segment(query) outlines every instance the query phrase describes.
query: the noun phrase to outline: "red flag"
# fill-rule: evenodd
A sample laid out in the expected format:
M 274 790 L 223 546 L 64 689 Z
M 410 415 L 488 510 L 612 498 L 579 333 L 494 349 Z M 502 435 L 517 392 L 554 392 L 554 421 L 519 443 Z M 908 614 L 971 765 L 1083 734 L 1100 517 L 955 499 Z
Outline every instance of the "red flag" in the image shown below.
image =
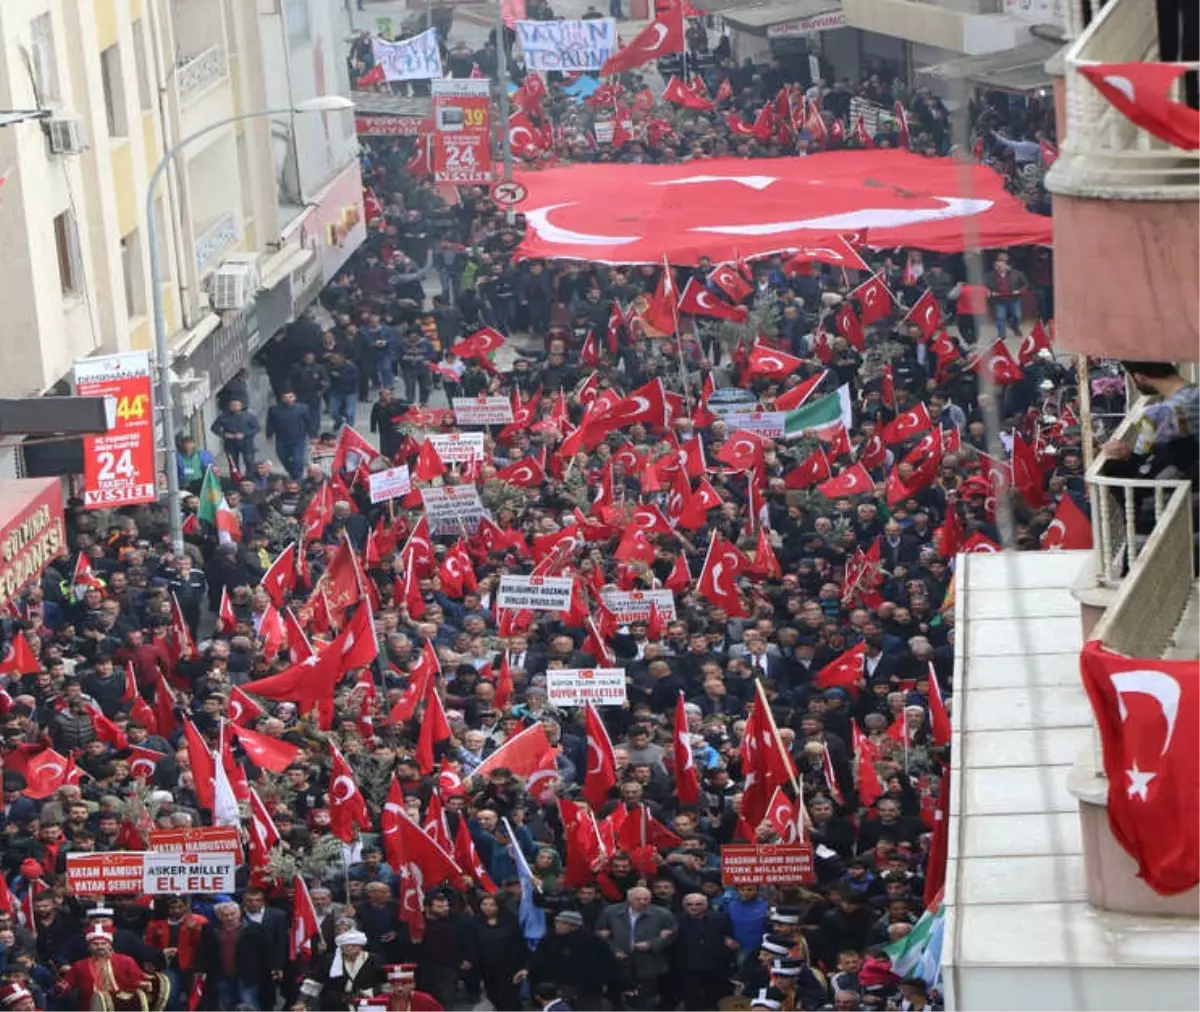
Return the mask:
M 330 523 L 333 517 L 333 496 L 331 484 L 325 481 L 319 487 L 307 504 L 301 519 L 302 543 L 320 539 L 326 526 Z
M 698 802 L 700 793 L 699 779 L 692 753 L 684 695 L 682 691 L 678 694 L 675 717 L 673 745 L 674 771 L 677 797 L 681 805 L 693 805 Z
M 891 319 L 893 308 L 892 294 L 881 276 L 877 274 L 851 292 L 851 296 L 857 299 L 861 307 L 861 319 L 864 327 L 881 320 Z
M 734 303 L 739 303 L 753 293 L 753 287 L 732 264 L 720 264 L 709 275 L 707 281 L 719 289 Z
M 838 333 L 845 338 L 850 345 L 859 350 L 863 349 L 865 345 L 865 338 L 861 323 L 852 306 L 849 302 L 844 302 L 835 313 L 835 323 Z
M 809 102 L 803 125 L 804 131 L 808 133 L 815 144 L 823 145 L 829 137 L 829 131 L 826 127 L 817 102 Z M 840 121 L 835 121 L 835 125 L 839 128 L 839 141 L 840 139 Z
M 898 415 L 884 427 L 880 434 L 884 442 L 890 445 L 903 442 L 913 438 L 932 427 L 933 421 L 925 403 L 921 402 L 916 406 Z
M 1092 528 L 1090 522 L 1069 494 L 1064 494 L 1057 504 L 1054 517 L 1041 538 L 1041 546 L 1044 550 L 1057 548 L 1066 550 L 1091 549 L 1093 541 Z
M 785 275 L 809 273 L 811 263 L 820 263 L 839 268 L 869 271 L 870 267 L 863 259 L 861 255 L 843 235 L 834 235 L 820 242 L 800 247 L 783 266 Z
M 330 745 L 332 761 L 328 791 L 330 815 L 330 828 L 333 835 L 347 844 L 355 839 L 355 827 L 369 832 L 371 825 L 371 820 L 365 799 L 359 789 L 355 773 L 336 746 Z
M 276 608 L 283 608 L 288 593 L 295 588 L 297 576 L 296 565 L 296 544 L 291 543 L 281 551 L 264 574 L 260 583 Z
M 748 318 L 748 309 L 743 306 L 730 305 L 719 298 L 693 278 L 688 281 L 681 295 L 678 308 L 681 313 L 720 319 L 743 324 Z
M 385 83 L 387 79 L 385 70 L 382 64 L 375 64 L 371 69 L 357 79 L 356 85 L 360 88 L 364 88 Z
M 586 441 L 590 446 L 599 443 L 607 433 L 638 423 L 651 428 L 661 428 L 666 425 L 667 407 L 665 392 L 661 380 L 655 379 L 640 387 L 618 402 L 602 416 L 588 422 L 585 428 Z
M 879 778 L 875 765 L 875 758 L 874 753 L 864 749 L 856 754 L 857 789 L 860 805 L 867 808 L 871 807 L 883 792 L 883 786 Z
M 703 112 L 711 112 L 714 108 L 714 103 L 710 100 L 697 94 L 686 86 L 678 77 L 672 77 L 667 84 L 661 97 L 662 101 L 691 110 Z
M 540 768 L 545 754 L 553 749 L 542 725 L 539 721 L 508 739 L 475 769 L 474 777 L 486 778 L 496 768 L 507 768 L 517 777 L 528 778 Z
M 494 894 L 498 889 L 480 858 L 470 834 L 466 817 L 459 817 L 454 842 L 453 856 L 460 868 L 473 878 L 485 893 Z
M 300 749 L 296 746 L 267 734 L 250 730 L 235 723 L 230 723 L 229 730 L 236 736 L 247 756 L 255 766 L 277 773 L 282 773 L 299 758 Z
M 859 684 L 865 677 L 865 643 L 860 643 L 848 649 L 821 668 L 817 674 L 815 680 L 817 686 L 823 689 L 838 687 L 846 690 L 853 696 L 857 696 Z
M 844 469 L 837 475 L 817 485 L 816 490 L 825 498 L 830 500 L 874 492 L 874 481 L 860 462 Z
M 641 319 L 646 326 L 661 334 L 674 334 L 678 326 L 677 307 L 677 292 L 673 269 L 668 265 L 664 264 L 658 283 L 645 308 L 641 313 Z
M 685 45 L 683 3 L 676 3 L 639 31 L 628 43 L 611 54 L 602 67 L 600 77 L 614 76 L 674 53 L 684 52 Z
M 761 682 L 755 682 L 756 697 L 745 725 L 741 747 L 741 767 L 745 779 L 742 802 L 742 813 L 750 827 L 757 827 L 767 813 L 767 807 L 775 789 L 786 784 L 796 784 L 796 768 L 779 739 Z
M 545 472 L 535 457 L 527 457 L 512 463 L 496 472 L 495 479 L 508 482 L 516 487 L 525 488 L 538 488 L 545 480 Z
M 938 302 L 931 289 L 925 289 L 907 313 L 905 319 L 918 327 L 924 340 L 928 341 L 938 330 L 942 325 L 942 316 Z
M 478 358 L 490 355 L 496 351 L 505 344 L 505 338 L 500 332 L 489 326 L 484 326 L 450 347 L 450 352 L 463 358 Z
M 721 449 L 716 455 L 717 460 L 737 470 L 748 471 L 763 468 L 765 448 L 764 439 L 755 433 L 747 430 L 737 430 L 728 436 Z
M 585 723 L 587 738 L 588 760 L 582 795 L 595 810 L 599 810 L 608 799 L 609 794 L 618 781 L 613 747 L 606 728 L 596 709 L 590 702 L 585 705 Z
M 733 97 L 733 89 L 729 78 L 725 77 L 721 82 L 714 97 L 714 101 L 718 103 L 728 100 Z
M 153 777 L 158 762 L 163 758 L 165 754 L 138 746 L 130 746 L 128 757 L 131 776 L 136 779 L 148 780 Z
M 423 515 L 413 529 L 401 552 L 401 558 L 405 569 L 413 569 L 418 579 L 432 574 L 434 563 L 434 555 L 427 517 Z
M 1033 450 L 1018 431 L 1014 430 L 1013 435 L 1011 463 L 1014 487 L 1020 492 L 1027 505 L 1033 509 L 1038 509 L 1047 502 L 1044 475 Z
M 714 530 L 711 537 L 703 568 L 697 582 L 697 591 L 715 606 L 725 610 L 729 617 L 745 617 L 746 615 L 736 583 L 738 576 L 748 568 L 748 561 L 739 549 Z
M 946 711 L 933 663 L 928 664 L 927 677 L 929 683 L 928 704 L 931 742 L 936 746 L 946 746 L 950 744 L 952 732 L 952 727 L 949 715 Z
M 1041 350 L 1051 350 L 1051 343 L 1042 321 L 1038 320 L 1032 327 L 1030 332 L 1023 340 L 1018 352 L 1018 364 L 1023 367 L 1029 365 L 1034 361 Z
M 856 118 L 853 130 L 851 136 L 862 148 L 869 149 L 875 147 L 874 141 L 866 127 L 863 115 L 859 114 Z
M 1125 657 L 1106 651 L 1097 640 L 1084 645 L 1081 657 L 1081 674 L 1097 720 L 1108 784 L 1108 821 L 1114 837 L 1138 864 L 1140 878 L 1161 895 L 1175 895 L 1193 888 L 1200 877 L 1200 825 L 1194 816 L 1200 785 L 1200 763 L 1194 746 L 1200 729 L 1200 664 L 1195 660 L 1176 661 Z
M 355 473 L 362 467 L 370 465 L 380 454 L 376 448 L 350 425 L 343 425 L 339 432 L 334 457 L 331 466 L 334 474 Z
M 926 878 L 923 896 L 923 901 L 927 909 L 936 910 L 941 904 L 941 895 L 944 889 L 947 869 L 950 807 L 950 768 L 946 765 L 941 779 L 936 808 L 934 812 L 933 832 L 927 856 L 926 867 Z
M 785 479 L 785 486 L 790 489 L 805 489 L 829 479 L 832 473 L 828 459 L 823 449 L 818 445 L 816 450 L 786 474 Z
M 431 440 L 426 439 L 421 444 L 416 463 L 413 472 L 413 479 L 420 481 L 431 481 L 446 474 L 447 470 Z
M 813 376 L 803 380 L 775 398 L 774 409 L 778 411 L 788 411 L 796 409 L 806 403 L 828 374 L 823 370 Z
M 41 671 L 41 665 L 33 652 L 23 631 L 17 630 L 4 648 L 3 655 L 0 659 L 0 674 L 33 674 Z
M 1022 380 L 1023 372 L 1001 341 L 997 339 L 992 345 L 974 358 L 969 367 L 981 376 L 990 376 L 992 382 L 999 386 L 1009 385 Z
M 691 575 L 685 558 L 682 552 L 677 555 L 671 571 L 664 583 L 664 587 L 678 593 L 685 591 L 691 585 Z
M 301 876 L 295 875 L 293 883 L 293 902 L 289 944 L 290 958 L 294 961 L 312 954 L 312 938 L 320 933 L 320 924 L 306 883 Z
M 803 818 L 799 799 L 792 799 L 782 785 L 776 787 L 768 803 L 766 817 L 775 833 L 779 836 L 781 843 L 788 844 L 802 842 L 802 832 Z
M 907 149 L 910 144 L 910 131 L 907 111 L 901 101 L 896 100 L 893 109 L 897 130 L 897 146 L 902 149 Z
M 1080 65 L 1078 69 L 1121 114 L 1146 131 L 1173 146 L 1190 152 L 1200 147 L 1200 112 L 1171 97 L 1175 82 L 1189 68 L 1182 63 L 1148 62 Z
M 788 353 L 767 348 L 760 343 L 756 343 L 749 353 L 748 366 L 743 378 L 751 378 L 759 376 L 778 378 L 789 375 L 799 370 L 803 364 L 803 360 Z
M 97 575 L 91 565 L 86 553 L 82 551 L 78 553 L 71 582 L 74 596 L 78 600 L 82 599 L 87 589 L 91 588 L 105 590 L 105 584 Z
M 214 796 L 215 760 L 204 739 L 191 721 L 185 718 L 183 724 L 189 763 L 194 783 L 194 791 L 200 807 L 212 810 L 214 805 Z
M 15 763 L 6 760 L 6 767 L 23 773 L 27 784 L 22 793 L 27 797 L 38 800 L 52 795 L 67 782 L 68 768 L 68 759 L 51 748 L 46 748 L 28 754 L 23 769 L 18 769 Z
M 981 532 L 977 531 L 961 545 L 960 551 L 969 554 L 992 554 L 1002 552 L 1001 546 Z

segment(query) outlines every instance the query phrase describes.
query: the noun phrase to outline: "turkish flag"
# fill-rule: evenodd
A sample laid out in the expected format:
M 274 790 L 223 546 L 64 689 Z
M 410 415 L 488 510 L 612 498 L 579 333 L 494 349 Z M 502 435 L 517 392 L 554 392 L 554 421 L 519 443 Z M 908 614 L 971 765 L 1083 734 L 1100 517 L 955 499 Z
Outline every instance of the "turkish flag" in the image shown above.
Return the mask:
M 745 779 L 743 788 L 742 813 L 746 821 L 752 828 L 756 828 L 766 815 L 769 801 L 777 788 L 796 783 L 798 779 L 794 763 L 786 752 L 778 736 L 761 682 L 755 682 L 756 695 L 744 728 L 740 754 L 742 772 Z
M 398 803 L 390 792 L 386 805 L 382 828 L 389 865 L 398 870 L 401 881 L 399 889 L 400 919 L 409 925 L 411 938 L 414 920 L 420 919 L 420 930 L 423 934 L 424 922 L 422 911 L 425 891 L 448 881 L 458 884 L 464 874 L 450 854 L 404 814 L 401 795 Z M 398 784 L 393 780 L 393 786 L 399 795 Z
M 719 289 L 734 303 L 739 303 L 753 293 L 753 286 L 743 278 L 739 271 L 731 264 L 720 264 L 708 276 L 708 283 L 713 285 Z
M 801 805 L 798 799 L 793 799 L 782 786 L 777 786 L 768 803 L 766 817 L 772 829 L 779 838 L 779 843 L 790 844 L 802 842 L 802 822 Z
M 280 739 L 267 734 L 250 730 L 235 723 L 230 723 L 229 729 L 236 737 L 251 762 L 257 767 L 281 774 L 298 759 L 300 752 L 298 747 Z
M 873 752 L 864 749 L 856 753 L 857 792 L 860 804 L 865 807 L 870 808 L 884 791 L 875 766 L 875 756 Z
M 1182 63 L 1142 62 L 1082 65 L 1077 68 L 1116 109 L 1138 126 L 1171 145 L 1189 151 L 1200 149 L 1200 112 L 1170 97 L 1175 82 L 1188 68 Z
M 746 430 L 737 430 L 731 433 L 716 456 L 717 460 L 737 470 L 749 471 L 763 466 L 765 447 L 763 438 L 753 432 Z
M 214 803 L 214 794 L 215 760 L 204 739 L 191 721 L 185 718 L 183 722 L 185 739 L 189 765 L 193 778 L 195 795 L 200 807 L 212 810 Z
M 856 697 L 859 690 L 858 682 L 865 680 L 865 644 L 861 642 L 847 650 L 821 668 L 815 679 L 816 685 L 823 689 L 836 687 L 844 689 Z
M 804 130 L 809 134 L 815 144 L 824 145 L 829 136 L 829 132 L 826 127 L 817 102 L 808 102 L 803 126 Z
M 861 320 L 864 327 L 881 320 L 891 319 L 893 308 L 893 298 L 890 290 L 880 275 L 877 274 L 851 292 L 851 297 L 857 300 L 861 307 Z
M 175 700 L 173 692 L 164 675 L 160 671 L 156 683 L 154 704 L 155 718 L 155 730 L 158 735 L 168 739 L 173 735 L 177 722 L 175 714 Z
M 473 879 L 486 894 L 495 894 L 499 890 L 491 878 L 478 853 L 468 827 L 468 820 L 464 817 L 459 817 L 454 840 L 453 856 L 459 867 Z
M 540 768 L 545 754 L 553 749 L 542 725 L 539 721 L 508 739 L 477 767 L 473 775 L 480 778 L 486 778 L 495 768 L 507 768 L 516 776 L 527 779 Z
M 960 546 L 960 551 L 969 554 L 992 554 L 1002 552 L 1001 546 L 978 530 Z
M 869 470 L 884 466 L 887 461 L 887 452 L 885 444 L 878 433 L 874 433 L 861 444 L 858 460 Z
M 828 459 L 823 449 L 819 445 L 816 450 L 785 475 L 785 486 L 790 489 L 805 489 L 831 478 L 832 473 Z
M 431 440 L 426 439 L 421 444 L 416 464 L 412 475 L 415 480 L 427 482 L 446 474 L 447 470 Z
M 930 733 L 931 740 L 935 746 L 945 746 L 950 744 L 952 733 L 952 724 L 944 703 L 934 667 L 931 661 L 928 666 L 927 676 L 929 684 L 928 702 Z
M 663 13 L 639 32 L 626 44 L 610 55 L 600 70 L 600 77 L 614 76 L 659 59 L 670 54 L 683 52 L 685 47 L 683 3 L 677 3 Z M 678 84 L 680 90 L 695 98 L 694 93 L 684 87 L 678 78 L 672 78 L 672 83 Z M 713 106 L 711 102 L 706 102 L 706 109 L 711 110 Z M 664 93 L 664 99 L 671 101 Z
M 828 456 L 834 463 L 844 457 L 849 457 L 853 456 L 848 432 L 843 422 L 839 420 L 835 426 L 822 430 L 819 434 L 819 441 L 828 445 Z
M 609 794 L 618 781 L 612 743 L 607 730 L 598 712 L 590 702 L 585 705 L 585 724 L 587 739 L 587 762 L 582 795 L 595 810 L 599 810 L 609 798 Z
M 312 953 L 312 939 L 320 933 L 320 923 L 306 883 L 302 876 L 296 875 L 293 882 L 293 894 L 292 915 L 289 934 L 289 951 L 291 960 L 295 961 Z
M 351 425 L 344 425 L 339 431 L 334 458 L 331 466 L 334 474 L 354 473 L 364 466 L 369 466 L 380 455 L 379 450 L 360 434 Z
M 332 759 L 328 792 L 331 831 L 334 836 L 346 843 L 351 843 L 355 837 L 355 826 L 368 832 L 371 827 L 371 818 L 364 798 L 358 786 L 356 774 L 336 746 L 330 745 Z
M 992 345 L 974 358 L 969 367 L 979 375 L 991 378 L 992 382 L 998 386 L 1010 385 L 1023 379 L 1023 372 L 1002 342 L 998 338 Z
M 802 380 L 775 398 L 774 405 L 774 410 L 781 411 L 790 411 L 802 406 L 812 395 L 824 379 L 827 373 L 823 370 L 809 378 Z
M 288 592 L 294 589 L 297 580 L 296 563 L 296 543 L 291 543 L 282 550 L 263 575 L 260 584 L 277 609 L 283 607 Z
M 681 313 L 720 319 L 736 323 L 744 323 L 748 318 L 749 310 L 743 306 L 730 305 L 717 297 L 694 278 L 686 284 L 681 296 L 678 308 Z
M 671 571 L 664 582 L 663 586 L 677 593 L 684 592 L 691 584 L 691 575 L 685 558 L 682 552 L 677 555 Z
M 640 314 L 643 324 L 659 334 L 674 334 L 678 326 L 678 298 L 676 281 L 672 267 L 664 264 L 658 283 L 647 304 Z
M 1045 486 L 1045 478 L 1032 447 L 1023 439 L 1019 432 L 1014 430 L 1013 437 L 1011 463 L 1014 487 L 1020 492 L 1027 505 L 1032 509 L 1038 509 L 1047 502 L 1047 496 Z
M 752 378 L 760 376 L 778 378 L 791 374 L 799 370 L 803 364 L 803 360 L 786 352 L 767 348 L 757 341 L 750 352 L 744 378 Z
M 25 796 L 37 800 L 53 795 L 67 781 L 68 759 L 50 747 L 28 755 L 22 771 L 27 785 L 22 792 Z M 10 768 L 15 768 L 12 763 L 5 763 Z
M 913 323 L 920 329 L 923 339 L 927 342 L 938 330 L 942 324 L 942 317 L 940 307 L 937 300 L 930 289 L 926 289 L 909 310 L 905 318 L 909 322 Z
M 840 472 L 837 476 L 826 480 L 817 486 L 817 491 L 825 498 L 830 500 L 872 492 L 874 488 L 874 481 L 861 463 L 857 463 Z
M 33 652 L 23 631 L 18 630 L 4 647 L 3 655 L 0 659 L 0 674 L 32 674 L 41 671 L 41 665 Z
M 699 779 L 692 753 L 683 691 L 678 694 L 675 715 L 673 742 L 674 771 L 676 787 L 676 796 L 681 805 L 693 805 L 698 802 L 700 793 Z
M 618 402 L 602 416 L 588 422 L 585 428 L 585 442 L 594 445 L 602 440 L 607 433 L 636 424 L 659 429 L 666 424 L 667 405 L 664 388 L 660 379 L 654 379 Z
M 1034 361 L 1041 350 L 1051 350 L 1051 341 L 1040 318 L 1032 327 L 1029 334 L 1025 336 L 1018 351 L 1018 364 L 1023 367 L 1029 365 Z
M 1041 538 L 1041 548 L 1046 549 L 1091 549 L 1093 542 L 1092 528 L 1089 520 L 1069 494 L 1064 494 L 1057 505 L 1054 517 Z
M 849 302 L 844 302 L 835 313 L 835 323 L 838 333 L 845 338 L 850 345 L 859 350 L 864 349 L 865 339 L 861 323 L 852 306 Z
M 931 427 L 933 422 L 925 403 L 922 402 L 913 408 L 896 416 L 891 422 L 886 425 L 880 434 L 884 442 L 890 445 L 903 442 L 913 438 Z
M 782 575 L 782 569 L 770 543 L 765 524 L 759 524 L 753 560 L 747 570 L 748 574 L 764 579 L 780 579 Z
M 510 116 L 508 124 L 511 150 L 518 157 L 531 160 L 537 157 L 542 151 L 543 132 L 526 111 L 520 110 Z
M 711 112 L 714 108 L 714 102 L 689 88 L 676 76 L 670 79 L 661 97 L 663 101 L 691 110 L 703 112 Z M 656 24 L 652 23 L 647 30 L 654 28 Z
M 841 235 L 834 235 L 820 242 L 802 245 L 798 250 L 783 266 L 785 274 L 805 273 L 810 264 L 816 262 L 840 268 L 866 271 L 870 269 L 856 249 Z
M 486 326 L 477 330 L 467 337 L 451 346 L 449 350 L 454 354 L 463 358 L 482 357 L 492 354 L 505 344 L 505 337 L 492 327 Z
M 864 149 L 875 148 L 874 140 L 866 128 L 863 115 L 859 114 L 856 118 L 851 137 Z
M 139 746 L 130 746 L 127 758 L 130 766 L 130 775 L 136 779 L 149 780 L 154 774 L 158 762 L 165 757 L 165 754 Z
M 1200 823 L 1197 819 L 1197 799 L 1200 794 L 1200 755 L 1195 747 L 1200 727 L 1200 664 L 1195 660 L 1177 661 L 1123 657 L 1105 650 L 1098 641 L 1089 641 L 1084 647 L 1080 659 L 1083 681 L 1094 710 L 1102 744 L 1104 769 L 1108 780 L 1108 820 L 1114 837 L 1138 864 L 1139 874 L 1154 891 L 1170 896 L 1187 891 L 1200 881 Z
M 936 910 L 940 904 L 937 897 L 944 890 L 948 860 L 948 848 L 950 805 L 950 769 L 947 765 L 944 769 L 940 784 L 936 807 L 933 816 L 933 832 L 926 863 L 926 877 L 923 899 L 926 908 Z
M 697 589 L 701 595 L 714 605 L 726 611 L 729 617 L 742 617 L 746 616 L 736 584 L 737 577 L 749 568 L 748 560 L 738 548 L 714 530 L 711 537 L 703 568 L 697 582 Z
M 452 734 L 441 699 L 437 692 L 435 684 L 430 681 L 425 698 L 426 707 L 420 725 L 420 729 L 414 756 L 423 777 L 429 775 L 435 767 L 434 750 L 438 743 L 450 740 Z
M 371 69 L 357 79 L 356 87 L 363 88 L 385 83 L 387 79 L 385 70 L 382 64 L 375 64 Z

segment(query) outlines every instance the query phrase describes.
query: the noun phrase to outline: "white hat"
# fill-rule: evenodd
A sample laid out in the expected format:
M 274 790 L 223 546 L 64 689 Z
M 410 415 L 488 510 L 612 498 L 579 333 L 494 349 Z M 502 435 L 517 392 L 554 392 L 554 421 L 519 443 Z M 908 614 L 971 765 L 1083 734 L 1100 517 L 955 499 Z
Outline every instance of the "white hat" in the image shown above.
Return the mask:
M 366 945 L 368 941 L 367 936 L 363 932 L 356 930 L 350 930 L 341 933 L 335 936 L 335 944 L 339 947 L 347 945 Z
M 387 979 L 390 981 L 407 981 L 415 979 L 415 972 L 418 964 L 411 963 L 407 964 L 391 964 L 386 967 L 387 973 Z
M 99 918 L 112 919 L 114 916 L 114 911 L 110 908 L 102 906 L 97 906 L 87 911 L 87 918 Z
M 750 1009 L 759 1009 L 778 1010 L 782 1008 L 780 1001 L 766 997 L 767 989 L 762 989 L 758 993 L 750 1002 Z
M 113 938 L 113 933 L 111 929 L 104 925 L 100 924 L 93 924 L 87 931 L 85 937 L 87 941 L 99 938 L 105 939 L 111 942 Z
M 793 959 L 776 959 L 772 964 L 770 971 L 771 975 L 789 977 L 796 977 L 800 976 L 802 968 L 802 961 Z

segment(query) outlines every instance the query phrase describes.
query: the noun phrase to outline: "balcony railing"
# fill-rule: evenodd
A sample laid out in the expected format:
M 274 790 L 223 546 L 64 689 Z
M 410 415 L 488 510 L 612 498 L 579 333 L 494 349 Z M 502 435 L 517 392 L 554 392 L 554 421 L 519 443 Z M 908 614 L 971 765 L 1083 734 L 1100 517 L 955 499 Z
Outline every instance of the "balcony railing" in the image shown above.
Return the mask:
M 1131 656 L 1159 657 L 1170 643 L 1188 601 L 1196 575 L 1194 563 L 1192 497 L 1190 483 L 1185 480 L 1113 477 L 1105 473 L 1110 458 L 1102 450 L 1087 472 L 1092 514 L 1094 543 L 1098 558 L 1098 579 L 1101 585 L 1118 590 L 1093 634 L 1112 649 Z M 1145 401 L 1134 404 L 1112 438 L 1130 443 Z
M 180 58 L 176 67 L 176 85 L 181 103 L 186 103 L 229 75 L 226 48 L 220 43 L 198 53 Z
M 1147 200 L 1196 200 L 1200 176 L 1200 152 L 1186 152 L 1171 146 L 1136 126 L 1109 103 L 1079 71 L 1080 65 L 1159 60 L 1154 0 L 1112 0 L 1101 9 L 1068 50 L 1065 57 L 1065 136 L 1058 159 L 1046 177 L 1049 190 L 1067 195 Z M 1200 64 L 1190 63 L 1182 65 L 1195 71 Z
M 194 251 L 197 271 L 201 273 L 225 252 L 239 241 L 239 233 L 236 218 L 232 212 L 225 212 L 195 238 Z

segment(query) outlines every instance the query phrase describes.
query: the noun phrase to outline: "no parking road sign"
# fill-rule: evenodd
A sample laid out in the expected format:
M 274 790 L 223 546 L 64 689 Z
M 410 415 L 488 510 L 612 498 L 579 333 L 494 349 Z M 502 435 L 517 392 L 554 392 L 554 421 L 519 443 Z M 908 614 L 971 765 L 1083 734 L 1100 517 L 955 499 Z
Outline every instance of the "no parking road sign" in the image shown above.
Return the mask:
M 502 182 L 493 186 L 491 196 L 495 202 L 503 206 L 511 206 L 521 203 L 527 196 L 527 189 L 523 184 L 515 182 Z

